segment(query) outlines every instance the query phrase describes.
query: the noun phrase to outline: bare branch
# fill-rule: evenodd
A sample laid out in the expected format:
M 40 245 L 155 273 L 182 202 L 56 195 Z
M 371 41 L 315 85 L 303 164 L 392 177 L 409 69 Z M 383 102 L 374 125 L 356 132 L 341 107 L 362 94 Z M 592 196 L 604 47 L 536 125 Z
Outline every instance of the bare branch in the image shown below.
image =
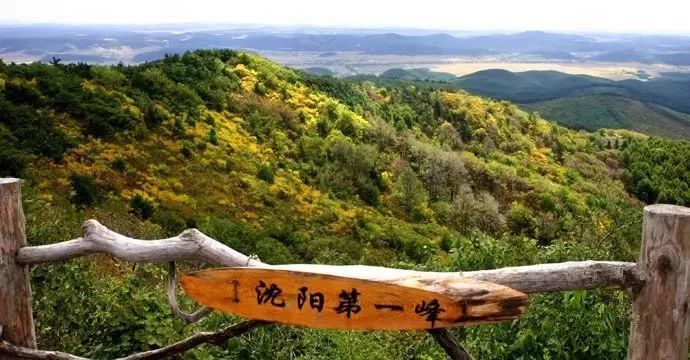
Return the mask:
M 609 231 L 601 238 L 597 241 L 595 242 L 596 246 L 599 246 L 604 243 L 604 242 L 607 238 L 620 231 L 634 224 L 636 224 L 640 222 L 642 220 L 636 219 L 616 228 Z
M 577 290 L 590 290 L 602 288 L 616 287 L 622 289 L 638 286 L 644 281 L 637 269 L 637 264 L 630 262 L 606 261 L 578 261 L 502 268 L 500 269 L 463 272 L 461 276 L 497 283 L 527 293 L 553 292 Z
M 168 284 L 168 290 L 167 295 L 169 307 L 174 315 L 184 321 L 187 325 L 196 322 L 213 311 L 213 308 L 205 307 L 200 309 L 193 313 L 187 313 L 181 310 L 178 305 L 176 293 L 177 285 L 175 262 L 173 261 L 169 262 Z
M 468 353 L 456 339 L 452 336 L 448 330 L 444 328 L 438 329 L 432 329 L 426 330 L 436 341 L 444 350 L 451 360 L 473 360 L 472 356 Z
M 80 357 L 66 353 L 54 351 L 45 351 L 22 347 L 13 345 L 4 340 L 0 340 L 0 355 L 3 353 L 14 355 L 26 359 L 53 360 L 89 360 L 86 358 Z
M 214 344 L 219 346 L 226 342 L 230 338 L 239 336 L 257 327 L 270 323 L 258 320 L 248 320 L 237 324 L 227 327 L 216 332 L 201 332 L 193 335 L 183 340 L 159 349 L 148 351 L 117 359 L 118 360 L 149 360 L 165 358 L 176 354 L 180 354 L 202 344 L 207 343 Z
M 206 343 L 218 345 L 220 346 L 230 338 L 239 336 L 259 326 L 269 323 L 257 320 L 248 320 L 225 328 L 216 332 L 201 332 L 193 335 L 183 340 L 158 349 L 140 353 L 117 359 L 118 360 L 148 360 L 161 359 L 185 352 L 195 347 Z M 0 353 L 6 353 L 22 357 L 26 359 L 51 360 L 87 360 L 89 359 L 61 352 L 39 350 L 15 346 L 3 340 L 0 340 Z
M 108 229 L 97 221 L 92 219 L 85 222 L 82 227 L 82 237 L 69 241 L 48 245 L 21 248 L 17 254 L 17 261 L 22 264 L 36 264 L 48 262 L 55 262 L 95 253 L 101 253 L 108 254 L 118 259 L 133 262 L 164 262 L 184 260 L 198 261 L 213 264 L 219 266 L 257 266 L 263 264 L 259 261 L 252 259 L 232 249 L 194 229 L 186 230 L 176 237 L 160 240 L 140 240 L 127 237 Z
M 617 287 L 622 289 L 637 286 L 643 281 L 634 263 L 609 261 L 581 261 L 512 267 L 490 270 L 463 272 L 427 272 L 360 265 L 342 266 L 298 264 L 270 266 L 274 269 L 281 269 L 325 274 L 405 285 L 415 281 L 429 285 L 442 284 L 449 279 L 466 278 L 481 280 L 506 286 L 524 293 L 534 293 L 579 290 L 589 290 L 598 288 Z

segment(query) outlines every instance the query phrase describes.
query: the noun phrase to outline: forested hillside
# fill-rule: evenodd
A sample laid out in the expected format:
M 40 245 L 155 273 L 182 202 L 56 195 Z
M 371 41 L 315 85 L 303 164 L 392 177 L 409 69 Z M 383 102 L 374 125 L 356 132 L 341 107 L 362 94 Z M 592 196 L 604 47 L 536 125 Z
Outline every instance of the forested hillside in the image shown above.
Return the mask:
M 481 71 L 460 77 L 456 77 L 450 74 L 430 71 L 425 69 L 391 69 L 383 73 L 378 77 L 387 80 L 413 80 L 428 86 L 458 88 L 478 95 L 518 102 L 525 109 L 538 112 L 544 118 L 570 128 L 594 131 L 604 128 L 614 128 L 629 129 L 652 135 L 684 139 L 690 139 L 690 109 L 686 101 L 690 93 L 690 81 L 685 73 L 666 73 L 662 76 L 650 79 L 617 81 L 585 75 L 576 75 L 553 71 L 536 71 L 514 72 L 497 69 Z
M 561 98 L 522 105 L 524 109 L 534 111 L 549 119 L 558 119 L 558 123 L 574 129 L 584 129 L 592 131 L 604 128 L 618 128 L 633 129 L 648 134 L 671 138 L 690 139 L 690 115 L 657 104 L 641 101 L 632 97 L 601 93 L 595 93 L 586 95 Z
M 657 144 L 641 134 L 627 131 L 578 132 L 557 126 L 504 101 L 494 101 L 461 92 L 408 85 L 386 86 L 302 74 L 253 55 L 226 50 L 189 52 L 138 66 L 96 66 L 62 63 L 17 65 L 0 63 L 0 174 L 23 177 L 30 245 L 38 245 L 77 237 L 82 220 L 93 218 L 122 233 L 141 238 L 161 238 L 193 226 L 233 248 L 271 263 L 371 264 L 414 269 L 460 271 L 535 263 L 587 259 L 636 260 L 638 250 L 642 202 L 626 191 L 626 187 L 645 200 L 667 199 L 685 203 L 683 196 L 648 197 L 639 184 L 645 176 L 655 181 L 650 168 L 639 165 L 646 149 Z M 41 348 L 61 350 L 102 359 L 161 346 L 199 329 L 212 329 L 237 320 L 220 312 L 190 327 L 170 316 L 164 296 L 165 268 L 151 265 L 132 266 L 104 256 L 34 268 L 34 308 Z M 532 296 L 528 313 L 517 322 L 455 330 L 456 335 L 477 359 L 623 358 L 627 344 L 628 298 L 623 292 L 597 291 Z M 185 355 L 191 359 L 231 358 L 368 359 L 443 359 L 443 353 L 424 332 L 361 332 L 329 331 L 273 326 L 231 341 L 223 347 L 203 347 Z M 655 151 L 674 152 L 671 145 Z
M 489 70 L 461 77 L 454 84 L 459 87 L 480 95 L 499 98 L 526 104 L 527 108 L 538 112 L 546 118 L 572 128 L 593 131 L 602 128 L 625 128 L 643 132 L 648 134 L 673 138 L 690 139 L 690 109 L 686 100 L 690 93 L 690 82 L 682 78 L 671 76 L 663 76 L 644 80 L 629 80 L 617 81 L 589 76 L 565 74 L 553 71 L 530 71 L 519 73 L 497 70 Z

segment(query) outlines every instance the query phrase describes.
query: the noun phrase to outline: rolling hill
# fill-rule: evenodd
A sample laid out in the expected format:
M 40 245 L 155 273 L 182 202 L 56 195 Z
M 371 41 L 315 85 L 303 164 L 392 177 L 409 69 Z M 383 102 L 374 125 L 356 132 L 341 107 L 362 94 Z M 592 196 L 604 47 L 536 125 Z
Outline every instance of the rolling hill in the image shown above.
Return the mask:
M 455 75 L 448 73 L 432 71 L 428 69 L 422 68 L 403 69 L 397 68 L 392 68 L 383 72 L 380 77 L 391 80 L 412 81 L 437 81 L 446 82 L 453 81 L 457 78 Z
M 631 129 L 652 135 L 656 135 L 671 138 L 681 138 L 690 139 L 690 114 L 679 112 L 657 104 L 643 102 L 629 97 L 611 94 L 590 94 L 585 95 L 561 98 L 521 105 L 527 110 L 536 111 L 545 118 L 552 119 L 565 126 L 576 129 L 594 130 L 604 128 L 610 128 Z
M 686 74 L 670 74 L 646 81 L 632 80 L 617 81 L 584 75 L 575 75 L 552 71 L 530 71 L 517 73 L 504 70 L 487 70 L 460 77 L 450 78 L 450 74 L 394 69 L 381 74 L 380 78 L 390 80 L 437 81 L 433 86 L 459 88 L 479 95 L 516 102 L 528 109 L 567 127 L 592 131 L 603 128 L 614 128 L 631 129 L 649 134 L 677 138 L 690 138 L 690 105 L 687 101 L 690 96 L 690 81 Z
M 615 87 L 616 81 L 584 75 L 574 75 L 553 71 L 540 71 L 514 72 L 499 69 L 481 71 L 457 78 L 452 84 L 467 91 L 496 98 L 507 99 L 520 103 L 529 103 L 554 99 L 569 96 L 593 88 Z

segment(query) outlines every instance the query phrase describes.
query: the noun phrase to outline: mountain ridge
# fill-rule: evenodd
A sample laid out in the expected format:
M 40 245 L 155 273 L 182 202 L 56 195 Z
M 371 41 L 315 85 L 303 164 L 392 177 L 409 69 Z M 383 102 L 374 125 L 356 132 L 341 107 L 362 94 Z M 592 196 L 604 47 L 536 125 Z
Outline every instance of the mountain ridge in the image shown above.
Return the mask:
M 0 56 L 9 61 L 37 60 L 49 56 L 68 58 L 75 62 L 84 61 L 111 63 L 153 61 L 161 58 L 167 53 L 181 53 L 188 50 L 216 48 L 220 47 L 267 52 L 333 52 L 358 53 L 374 55 L 501 56 L 514 59 L 516 55 L 531 62 L 535 57 L 550 60 L 581 62 L 610 61 L 653 63 L 686 66 L 688 62 L 690 37 L 676 36 L 645 36 L 625 34 L 574 34 L 534 31 L 510 33 L 477 34 L 471 33 L 457 34 L 411 29 L 324 29 L 236 26 L 196 27 L 192 25 L 173 25 L 161 27 L 89 26 L 45 25 L 0 26 Z
M 383 79 L 417 81 L 423 82 L 429 80 L 439 82 L 434 86 L 458 88 L 480 95 L 517 102 L 523 106 L 561 124 L 572 128 L 592 131 L 604 128 L 624 128 L 642 131 L 649 134 L 686 139 L 690 138 L 690 124 L 686 121 L 690 112 L 690 108 L 685 100 L 690 94 L 690 81 L 685 77 L 674 75 L 646 80 L 622 80 L 618 81 L 585 75 L 576 75 L 553 71 L 537 71 L 513 72 L 501 69 L 493 69 L 481 71 L 460 77 L 454 77 L 450 74 L 400 69 L 391 69 L 378 76 Z

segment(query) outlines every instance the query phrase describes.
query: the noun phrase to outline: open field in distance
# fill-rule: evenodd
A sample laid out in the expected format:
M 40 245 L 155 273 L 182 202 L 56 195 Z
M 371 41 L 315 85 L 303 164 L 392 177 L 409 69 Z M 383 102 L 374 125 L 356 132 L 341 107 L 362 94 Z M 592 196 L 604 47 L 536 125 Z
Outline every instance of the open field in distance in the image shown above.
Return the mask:
M 434 71 L 451 73 L 457 76 L 461 76 L 489 69 L 501 69 L 517 72 L 536 70 L 552 70 L 570 74 L 583 74 L 615 80 L 638 79 L 638 72 L 642 71 L 652 77 L 658 76 L 664 72 L 690 72 L 690 66 L 679 66 L 664 64 L 648 64 L 633 62 L 617 63 L 611 62 L 553 61 L 531 57 L 514 56 L 480 57 L 463 57 L 440 55 L 375 55 L 350 52 L 324 53 L 302 52 L 260 51 L 261 55 L 287 66 L 298 68 L 310 68 L 317 67 L 326 68 L 341 76 L 361 74 L 379 74 L 390 68 L 428 68 Z
M 473 73 L 484 70 L 493 69 L 501 69 L 513 72 L 552 70 L 570 74 L 578 74 L 587 75 L 615 80 L 638 79 L 638 71 L 642 71 L 652 77 L 656 77 L 665 72 L 685 72 L 690 71 L 690 67 L 686 66 L 675 66 L 660 64 L 622 63 L 603 63 L 599 62 L 593 63 L 569 62 L 565 63 L 559 62 L 473 62 L 459 61 L 457 62 L 440 64 L 430 67 L 431 71 L 447 72 L 459 76 L 467 75 Z

